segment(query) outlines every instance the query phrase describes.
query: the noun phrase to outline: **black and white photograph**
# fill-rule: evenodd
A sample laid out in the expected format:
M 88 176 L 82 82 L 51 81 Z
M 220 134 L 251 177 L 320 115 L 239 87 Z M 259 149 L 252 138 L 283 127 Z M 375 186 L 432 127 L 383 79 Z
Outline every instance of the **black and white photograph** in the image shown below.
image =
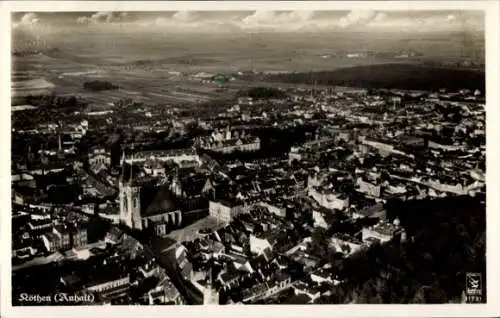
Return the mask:
M 91 306 L 241 305 L 490 304 L 487 264 L 487 246 L 486 143 L 487 65 L 486 9 L 480 9 L 385 9 L 302 6 L 300 10 L 246 8 L 242 2 L 232 10 L 147 10 L 93 10 L 81 3 L 78 10 L 26 10 L 10 12 L 10 87 L 9 152 L 10 213 L 4 209 L 1 221 L 10 225 L 5 263 L 10 262 L 8 291 L 12 307 Z

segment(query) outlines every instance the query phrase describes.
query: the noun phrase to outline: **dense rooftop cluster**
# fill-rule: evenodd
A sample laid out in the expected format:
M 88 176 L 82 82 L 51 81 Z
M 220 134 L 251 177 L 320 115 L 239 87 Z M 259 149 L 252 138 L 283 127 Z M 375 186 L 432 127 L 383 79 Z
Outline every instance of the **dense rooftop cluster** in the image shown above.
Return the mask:
M 204 303 L 264 303 L 268 304 L 370 302 L 375 301 L 356 289 L 359 284 L 345 267 L 380 249 L 418 244 L 420 237 L 394 209 L 394 201 L 403 204 L 470 197 L 484 210 L 485 178 L 485 110 L 483 94 L 479 91 L 431 92 L 320 88 L 264 90 L 272 97 L 240 97 L 216 112 L 208 111 L 201 116 L 151 105 L 137 105 L 131 110 L 132 101 L 116 102 L 109 110 L 96 113 L 68 113 L 56 122 L 46 118 L 30 122 L 29 127 L 13 122 L 12 186 L 13 214 L 13 294 L 43 291 L 46 284 L 82 295 L 95 295 L 95 302 L 117 304 L 176 304 L 193 302 L 185 286 L 197 291 Z M 171 259 L 181 278 L 176 280 L 150 243 L 163 236 L 161 252 L 173 251 Z M 33 109 L 15 111 L 20 118 Z

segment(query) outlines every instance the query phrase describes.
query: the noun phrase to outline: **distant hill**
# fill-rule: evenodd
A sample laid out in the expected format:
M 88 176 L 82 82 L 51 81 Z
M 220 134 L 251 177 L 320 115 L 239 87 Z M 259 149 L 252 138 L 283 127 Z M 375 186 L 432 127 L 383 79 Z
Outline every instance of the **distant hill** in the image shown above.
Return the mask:
M 479 89 L 484 91 L 485 87 L 485 75 L 484 71 L 466 69 L 462 69 L 439 67 L 432 67 L 423 65 L 407 64 L 395 64 L 389 64 L 369 65 L 357 66 L 328 71 L 301 73 L 271 74 L 265 76 L 265 80 L 273 82 L 278 82 L 307 84 L 332 85 L 371 88 L 386 88 L 416 90 L 437 90 L 441 88 L 446 88 L 450 90 L 467 89 Z

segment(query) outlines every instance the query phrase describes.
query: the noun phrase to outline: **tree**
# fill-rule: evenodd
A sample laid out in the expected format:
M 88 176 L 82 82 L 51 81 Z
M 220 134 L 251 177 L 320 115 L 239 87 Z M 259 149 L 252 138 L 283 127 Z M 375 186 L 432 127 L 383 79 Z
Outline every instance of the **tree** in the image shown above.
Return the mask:
M 329 242 L 327 232 L 324 228 L 318 228 L 312 233 L 311 237 L 312 241 L 311 244 L 311 248 L 318 257 L 325 261 L 327 260 L 329 252 Z
M 422 287 L 419 287 L 414 295 L 412 301 L 411 299 L 410 303 L 415 304 L 425 304 L 426 302 L 426 294 L 425 290 L 426 290 L 425 286 L 420 286 Z
M 444 199 L 411 201 L 391 203 L 386 206 L 389 216 L 398 217 L 407 231 L 414 239 L 404 244 L 392 242 L 357 253 L 345 261 L 344 268 L 341 272 L 343 277 L 350 285 L 349 289 L 354 296 L 359 297 L 356 302 L 380 302 L 380 297 L 384 302 L 397 303 L 441 303 L 458 300 L 463 290 L 463 276 L 466 271 L 485 272 L 485 252 L 484 248 L 485 218 L 484 204 L 477 198 L 454 197 Z M 374 284 L 372 292 L 370 282 Z M 478 213 L 471 213 L 471 211 L 481 211 Z

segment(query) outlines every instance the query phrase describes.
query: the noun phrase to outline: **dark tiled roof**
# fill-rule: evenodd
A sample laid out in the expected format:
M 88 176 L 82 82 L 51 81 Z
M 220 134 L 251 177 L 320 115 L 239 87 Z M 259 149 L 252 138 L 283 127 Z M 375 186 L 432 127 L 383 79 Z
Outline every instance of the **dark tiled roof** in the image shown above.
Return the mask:
M 234 272 L 227 272 L 221 275 L 221 280 L 226 283 L 226 282 L 230 282 L 239 278 L 238 274 Z
M 300 295 L 295 295 L 289 298 L 282 303 L 284 304 L 308 304 L 312 299 L 311 297 L 305 294 L 298 294 Z
M 164 184 L 158 188 L 157 187 L 149 188 L 149 187 L 141 189 L 141 216 L 149 216 L 174 211 L 178 209 L 172 192 L 168 189 L 168 185 Z
M 265 249 L 264 249 L 263 253 L 267 261 L 271 261 L 269 260 L 273 259 L 273 255 L 272 251 L 269 247 Z
M 65 226 L 61 225 L 57 225 L 53 227 L 55 228 L 55 229 L 58 233 L 63 234 L 68 233 L 67 227 L 66 229 Z
M 36 227 L 37 226 L 46 226 L 52 224 L 52 220 L 50 219 L 33 219 L 35 220 L 31 220 L 29 223 Z
M 62 277 L 62 279 L 66 285 L 72 287 L 76 287 L 80 285 L 82 281 L 79 277 L 73 274 L 69 274 L 71 275 L 66 275 Z
M 274 277 L 276 280 L 281 282 L 286 280 L 290 278 L 290 275 L 287 274 L 283 272 L 279 271 L 275 273 Z
M 181 180 L 181 186 L 183 190 L 186 194 L 187 196 L 191 196 L 200 195 L 207 180 L 207 177 L 198 175 L 193 177 L 187 178 L 183 178 L 183 180 Z
M 117 227 L 112 227 L 109 231 L 106 236 L 110 239 L 113 240 L 118 240 L 122 237 L 123 233 L 124 232 Z
M 383 210 L 384 212 L 384 205 L 379 203 L 371 206 L 366 207 L 357 211 L 356 213 L 364 216 L 368 217 L 380 214 Z
M 55 234 L 51 232 L 44 234 L 47 239 L 52 242 L 58 241 L 59 239 L 59 237 Z

